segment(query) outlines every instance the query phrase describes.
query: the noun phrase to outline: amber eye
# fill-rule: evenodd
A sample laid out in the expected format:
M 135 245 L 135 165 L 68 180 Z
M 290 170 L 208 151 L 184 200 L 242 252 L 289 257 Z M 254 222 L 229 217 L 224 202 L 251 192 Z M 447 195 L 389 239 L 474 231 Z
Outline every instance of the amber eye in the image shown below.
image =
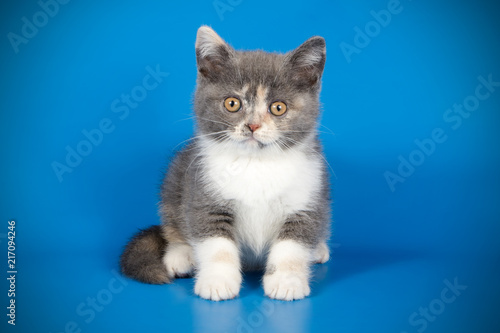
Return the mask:
M 280 116 L 286 113 L 287 109 L 287 107 L 285 103 L 284 102 L 276 101 L 277 102 L 273 102 L 270 106 L 269 109 L 272 114 L 276 116 Z
M 225 108 L 229 111 L 231 112 L 235 112 L 239 110 L 241 106 L 241 103 L 239 99 L 234 97 L 229 97 L 225 99 L 224 104 Z

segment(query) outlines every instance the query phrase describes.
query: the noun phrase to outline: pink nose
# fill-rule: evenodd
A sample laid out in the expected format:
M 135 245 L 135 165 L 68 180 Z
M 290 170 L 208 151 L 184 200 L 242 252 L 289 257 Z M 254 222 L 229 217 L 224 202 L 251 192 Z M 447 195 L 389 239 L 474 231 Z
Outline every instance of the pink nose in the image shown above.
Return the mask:
M 252 132 L 254 132 L 262 126 L 259 124 L 249 124 L 247 125 Z

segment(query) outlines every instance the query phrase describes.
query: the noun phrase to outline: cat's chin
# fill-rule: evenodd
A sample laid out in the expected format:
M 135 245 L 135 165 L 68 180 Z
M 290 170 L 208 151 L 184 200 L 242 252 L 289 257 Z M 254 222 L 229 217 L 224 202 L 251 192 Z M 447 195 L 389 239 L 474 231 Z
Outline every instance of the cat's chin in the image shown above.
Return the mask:
M 241 146 L 242 145 L 244 148 L 254 150 L 261 150 L 267 147 L 269 145 L 265 143 L 264 143 L 253 137 L 251 137 L 239 142 Z

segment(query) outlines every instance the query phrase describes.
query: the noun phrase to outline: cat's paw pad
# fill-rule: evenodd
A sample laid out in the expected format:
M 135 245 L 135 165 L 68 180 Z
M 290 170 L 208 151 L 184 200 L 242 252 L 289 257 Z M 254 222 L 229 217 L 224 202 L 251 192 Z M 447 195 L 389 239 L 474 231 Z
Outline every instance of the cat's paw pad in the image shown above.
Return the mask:
M 310 288 L 308 284 L 307 277 L 293 272 L 281 272 L 277 271 L 272 274 L 264 276 L 263 285 L 265 294 L 271 298 L 290 301 L 295 300 L 302 299 L 310 294 Z
M 241 273 L 237 270 L 233 271 L 217 272 L 218 273 L 200 271 L 198 274 L 195 286 L 195 294 L 205 299 L 216 301 L 231 299 L 236 297 L 239 293 L 241 285 Z
M 167 269 L 167 271 L 170 277 L 185 277 L 190 275 L 193 271 L 194 263 L 192 256 L 192 250 L 191 246 L 187 245 L 177 245 L 168 248 L 166 253 L 163 258 L 163 261 Z

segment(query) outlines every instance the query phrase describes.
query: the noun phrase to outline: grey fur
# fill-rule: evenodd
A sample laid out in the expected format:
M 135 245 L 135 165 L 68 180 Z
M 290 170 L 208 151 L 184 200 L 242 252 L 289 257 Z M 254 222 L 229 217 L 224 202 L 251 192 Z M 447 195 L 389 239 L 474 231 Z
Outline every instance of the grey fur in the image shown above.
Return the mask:
M 175 243 L 194 244 L 209 237 L 223 236 L 238 243 L 235 227 L 235 203 L 229 200 L 223 200 L 215 195 L 203 178 L 204 166 L 202 162 L 199 136 L 224 140 L 224 131 L 231 130 L 247 117 L 252 117 L 251 111 L 259 85 L 268 88 L 267 99 L 269 103 L 279 100 L 285 101 L 291 110 L 297 110 L 301 104 L 300 111 L 291 111 L 284 116 L 272 118 L 282 136 L 283 141 L 275 143 L 283 150 L 292 149 L 312 134 L 315 138 L 309 152 L 312 158 L 322 154 L 321 145 L 317 137 L 316 129 L 320 112 L 319 94 L 321 87 L 321 77 L 326 60 L 325 41 L 320 37 L 312 37 L 295 50 L 286 54 L 270 53 L 259 51 L 237 51 L 224 43 L 208 54 L 199 48 L 196 49 L 198 68 L 197 86 L 194 101 L 197 129 L 197 135 L 173 160 L 161 187 L 161 200 L 160 204 L 161 228 L 154 227 L 137 235 L 127 246 L 121 260 L 122 273 L 143 282 L 155 283 L 170 282 L 165 269 L 158 268 L 163 264 L 160 259 L 168 244 Z M 328 172 L 326 166 L 322 172 L 321 190 L 312 210 L 298 212 L 288 217 L 278 235 L 277 239 L 293 239 L 312 248 L 329 237 L 330 205 Z M 241 90 L 248 86 L 243 98 L 249 102 L 245 110 L 231 113 L 224 109 L 223 102 L 225 98 L 234 96 L 235 91 Z M 261 150 L 271 149 L 266 144 L 259 144 Z M 244 134 L 251 137 L 251 131 L 247 128 Z M 153 240 L 157 242 L 157 246 L 150 246 Z
M 147 229 L 142 230 L 128 243 L 120 259 L 120 264 L 123 274 L 134 278 L 142 282 L 154 284 L 162 284 L 170 282 L 165 265 L 160 261 L 166 249 L 167 242 L 161 235 L 161 226 L 152 226 Z

